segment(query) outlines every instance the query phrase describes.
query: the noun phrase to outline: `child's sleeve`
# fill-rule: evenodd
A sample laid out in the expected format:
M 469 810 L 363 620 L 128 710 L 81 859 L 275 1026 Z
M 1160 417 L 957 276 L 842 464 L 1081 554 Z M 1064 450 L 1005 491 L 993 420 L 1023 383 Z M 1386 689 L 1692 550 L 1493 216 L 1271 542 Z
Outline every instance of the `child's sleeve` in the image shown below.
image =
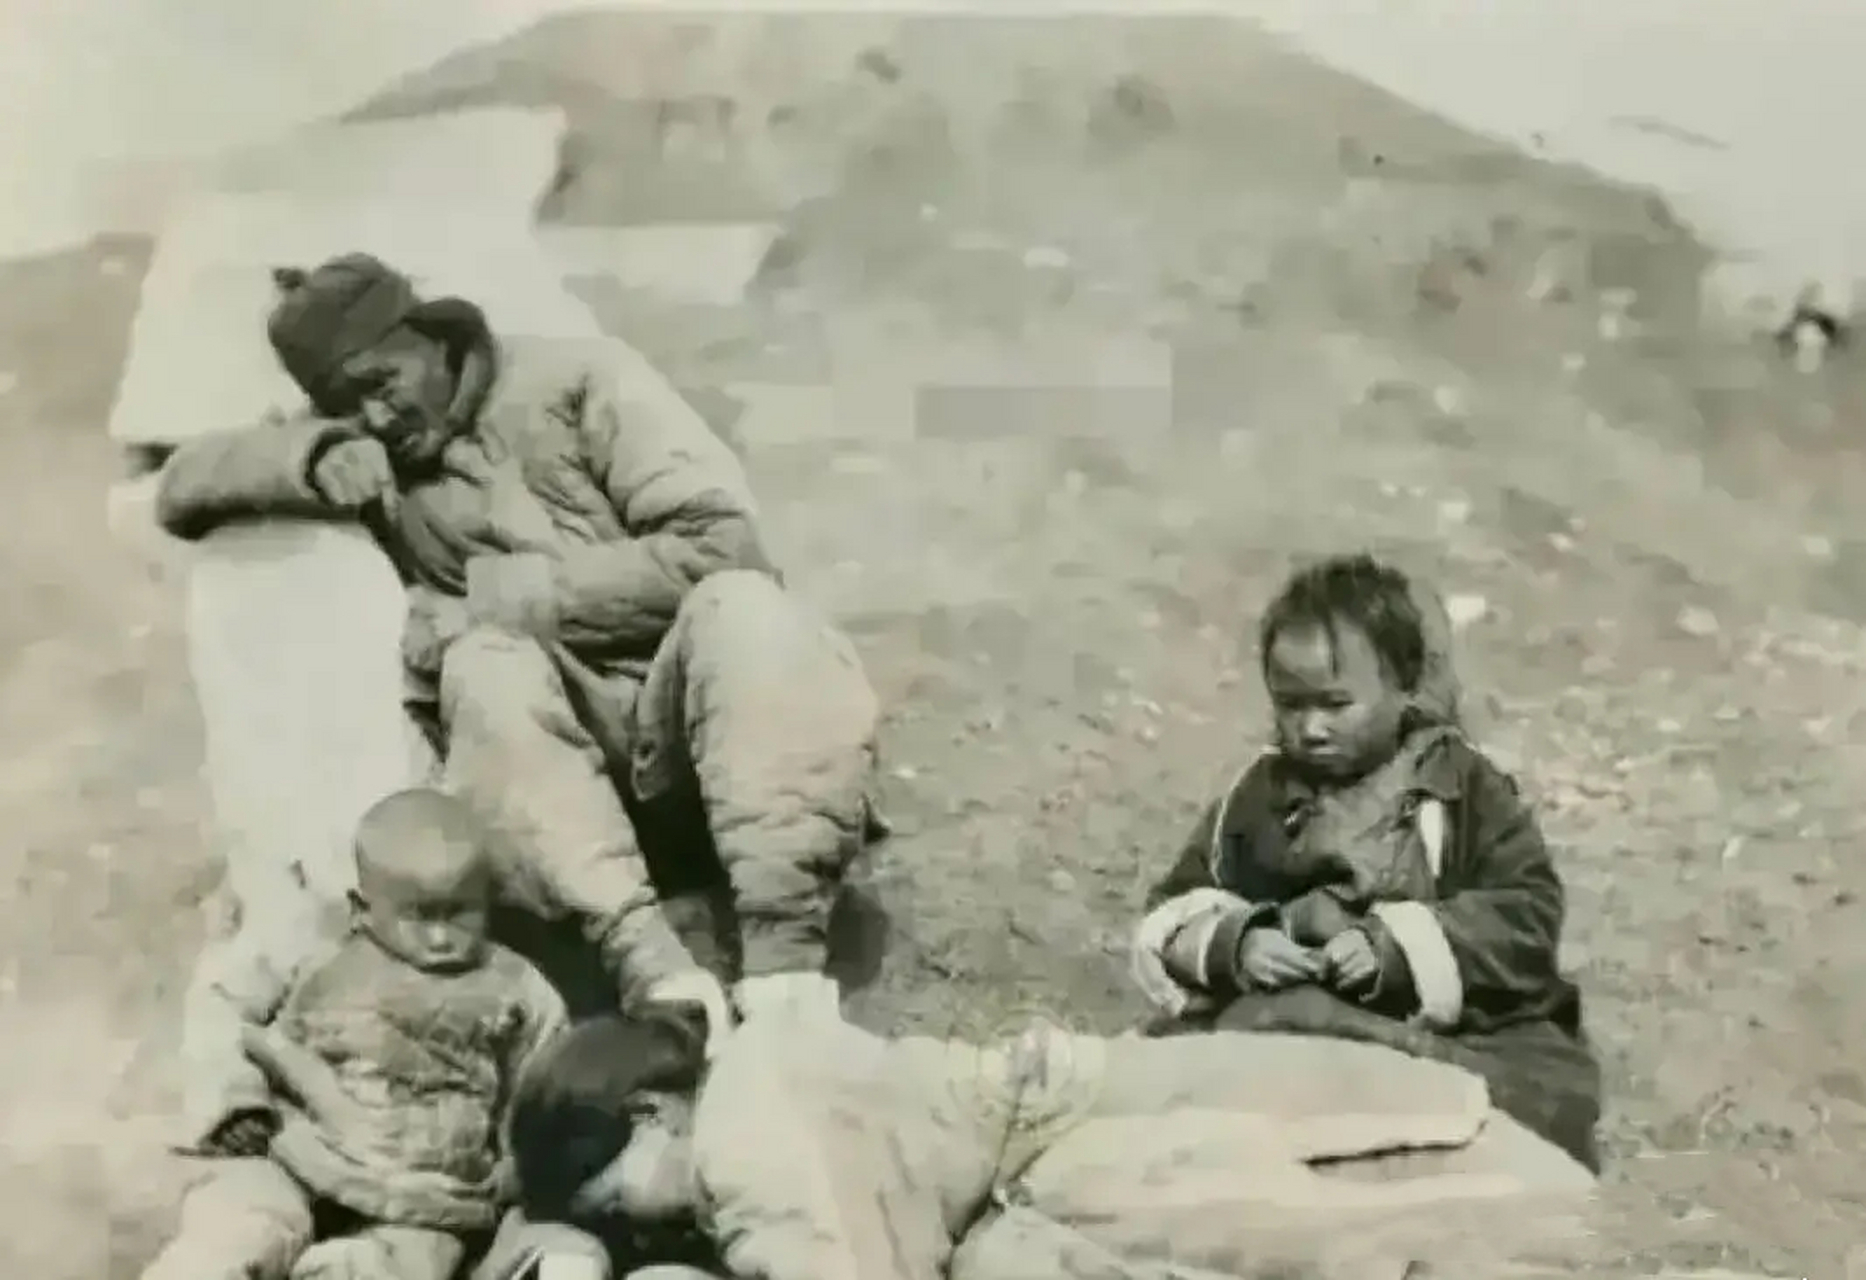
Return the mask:
M 1467 829 L 1452 832 L 1458 852 L 1445 868 L 1443 895 L 1435 902 L 1398 901 L 1373 907 L 1384 970 L 1377 1003 L 1397 1002 L 1434 1030 L 1450 1030 L 1472 1018 L 1490 1023 L 1544 997 L 1559 980 L 1558 947 L 1565 914 L 1565 891 L 1539 827 L 1513 780 L 1481 756 L 1474 757 L 1459 818 Z
M 1256 904 L 1219 885 L 1215 850 L 1228 813 L 1258 774 L 1254 766 L 1201 815 L 1168 873 L 1150 889 L 1146 899 L 1147 910 L 1137 930 L 1131 954 L 1131 972 L 1136 983 L 1153 1004 L 1175 1017 L 1209 996 L 1235 993 L 1240 987 L 1236 964 L 1243 935 L 1252 927 L 1275 920 L 1276 904 Z
M 204 1145 L 226 1121 L 245 1112 L 269 1110 L 275 1101 L 265 1073 L 245 1051 L 245 1029 L 266 1024 L 277 1014 L 299 966 L 284 966 L 238 937 L 203 957 L 184 1003 L 181 1053 L 185 1075 L 184 1105 L 189 1147 Z

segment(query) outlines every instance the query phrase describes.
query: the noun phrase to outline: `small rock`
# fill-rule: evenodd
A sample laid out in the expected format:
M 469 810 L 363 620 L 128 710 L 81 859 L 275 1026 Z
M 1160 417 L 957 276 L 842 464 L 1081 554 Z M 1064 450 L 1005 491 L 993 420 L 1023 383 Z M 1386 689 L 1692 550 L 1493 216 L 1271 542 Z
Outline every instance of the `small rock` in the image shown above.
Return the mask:
M 1027 269 L 1046 269 L 1057 270 L 1066 269 L 1071 263 L 1071 258 L 1064 250 L 1051 246 L 1035 246 L 1025 251 L 1022 261 Z
M 1433 392 L 1433 401 L 1436 408 L 1445 415 L 1461 415 L 1467 407 L 1467 401 L 1462 391 L 1450 385 L 1442 385 Z
M 1818 535 L 1807 535 L 1801 541 L 1803 552 L 1811 558 L 1822 560 L 1830 560 L 1834 557 L 1835 549 L 1833 542 L 1828 538 Z
M 900 765 L 891 770 L 891 775 L 898 780 L 910 782 L 916 780 L 919 776 L 918 770 L 911 765 Z
M 1468 521 L 1472 511 L 1472 504 L 1466 499 L 1452 499 L 1439 502 L 1438 515 L 1441 522 L 1448 525 L 1462 525 Z
M 1698 606 L 1688 606 L 1681 611 L 1677 619 L 1677 626 L 1685 634 L 1699 639 L 1709 638 L 1720 633 L 1721 627 L 1719 620 L 1711 611 Z
M 1547 541 L 1552 548 L 1561 553 L 1572 553 L 1576 547 L 1575 539 L 1566 534 L 1557 532 L 1549 535 Z
M 1144 743 L 1153 744 L 1158 742 L 1160 735 L 1158 728 L 1149 724 L 1140 727 L 1136 732 L 1136 737 Z
M 1454 630 L 1462 630 L 1487 617 L 1491 606 L 1484 596 L 1476 594 L 1455 594 L 1448 597 L 1445 602 L 1448 615 Z
M 1658 721 L 1655 726 L 1656 730 L 1661 734 L 1667 736 L 1675 736 L 1681 732 L 1683 727 L 1680 722 L 1674 719 L 1666 718 Z

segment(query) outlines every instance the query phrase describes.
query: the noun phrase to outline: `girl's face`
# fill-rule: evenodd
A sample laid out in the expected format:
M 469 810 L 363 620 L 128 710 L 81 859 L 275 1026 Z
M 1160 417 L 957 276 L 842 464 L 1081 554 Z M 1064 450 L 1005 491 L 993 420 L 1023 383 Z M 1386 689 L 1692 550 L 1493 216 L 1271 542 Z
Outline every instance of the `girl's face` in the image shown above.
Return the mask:
M 697 1207 L 698 1195 L 692 1138 L 693 1100 L 671 1093 L 643 1092 L 629 1100 L 633 1130 L 628 1144 L 613 1162 L 579 1191 L 571 1207 L 579 1214 L 595 1218 L 619 1216 L 645 1226 L 659 1225 L 691 1215 Z
M 1322 626 L 1305 625 L 1286 628 L 1276 634 L 1264 661 L 1266 686 L 1272 704 L 1279 748 L 1304 771 L 1335 782 L 1356 778 L 1390 758 L 1398 748 L 1402 724 L 1411 699 L 1394 684 L 1368 638 L 1355 627 L 1337 624 L 1332 637 Z

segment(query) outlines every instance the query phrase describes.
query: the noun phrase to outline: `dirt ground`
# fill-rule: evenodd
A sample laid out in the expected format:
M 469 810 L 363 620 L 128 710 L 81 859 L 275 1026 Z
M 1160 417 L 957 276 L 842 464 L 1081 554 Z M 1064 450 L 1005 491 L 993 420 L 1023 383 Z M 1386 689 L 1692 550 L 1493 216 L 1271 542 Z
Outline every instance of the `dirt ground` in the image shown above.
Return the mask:
M 1483 739 L 1536 796 L 1573 892 L 1569 951 L 1609 1073 L 1609 1212 L 1592 1275 L 1711 1266 L 1837 1277 L 1866 1231 L 1866 943 L 1856 808 L 1866 714 L 1866 526 L 1852 425 L 1866 382 L 1845 354 L 1812 378 L 1792 374 L 1768 344 L 1701 315 L 1698 287 L 1713 257 L 1649 195 L 1511 153 L 1213 21 L 686 22 L 597 15 L 557 21 L 398 86 L 366 116 L 514 100 L 567 106 L 574 130 L 546 217 L 580 223 L 771 216 L 787 229 L 744 308 L 671 308 L 609 280 L 578 282 L 603 319 L 713 401 L 748 462 L 787 564 L 856 634 L 887 705 L 888 805 L 902 832 L 864 873 L 890 920 L 885 961 L 852 1003 L 865 1024 L 984 1033 L 1025 1011 L 1110 1030 L 1137 1016 L 1123 954 L 1139 898 L 1203 804 L 1258 747 L 1267 725 L 1247 640 L 1252 619 L 1295 557 L 1369 544 L 1432 574 L 1471 609 L 1463 656 Z M 0 808 L 8 838 L 0 999 L 10 1263 L 45 1276 L 129 1275 L 176 1188 L 160 1150 L 177 991 L 214 878 L 174 583 L 151 575 L 104 532 L 101 496 L 119 465 L 102 433 L 147 246 L 106 241 L 0 271 L 0 441 L 11 521 L 0 564 L 16 603 L 0 616 Z M 1004 352 L 1065 333 L 1111 352 L 1074 387 L 928 386 L 903 399 L 908 353 L 958 334 Z M 1171 391 L 1117 385 L 1117 355 L 1171 353 Z M 771 389 L 831 382 L 869 391 L 812 401 L 780 432 Z

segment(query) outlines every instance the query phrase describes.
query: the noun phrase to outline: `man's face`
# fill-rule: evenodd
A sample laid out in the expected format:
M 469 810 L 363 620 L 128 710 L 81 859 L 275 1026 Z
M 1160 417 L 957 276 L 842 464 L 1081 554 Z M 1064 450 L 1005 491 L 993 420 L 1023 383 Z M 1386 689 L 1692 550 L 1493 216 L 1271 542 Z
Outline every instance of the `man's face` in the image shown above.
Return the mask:
M 446 414 L 454 392 L 454 379 L 441 345 L 418 335 L 401 331 L 372 351 L 360 354 L 344 364 L 338 400 L 345 408 L 353 404 L 366 430 L 383 444 L 399 474 L 417 474 L 433 467 L 453 434 Z

